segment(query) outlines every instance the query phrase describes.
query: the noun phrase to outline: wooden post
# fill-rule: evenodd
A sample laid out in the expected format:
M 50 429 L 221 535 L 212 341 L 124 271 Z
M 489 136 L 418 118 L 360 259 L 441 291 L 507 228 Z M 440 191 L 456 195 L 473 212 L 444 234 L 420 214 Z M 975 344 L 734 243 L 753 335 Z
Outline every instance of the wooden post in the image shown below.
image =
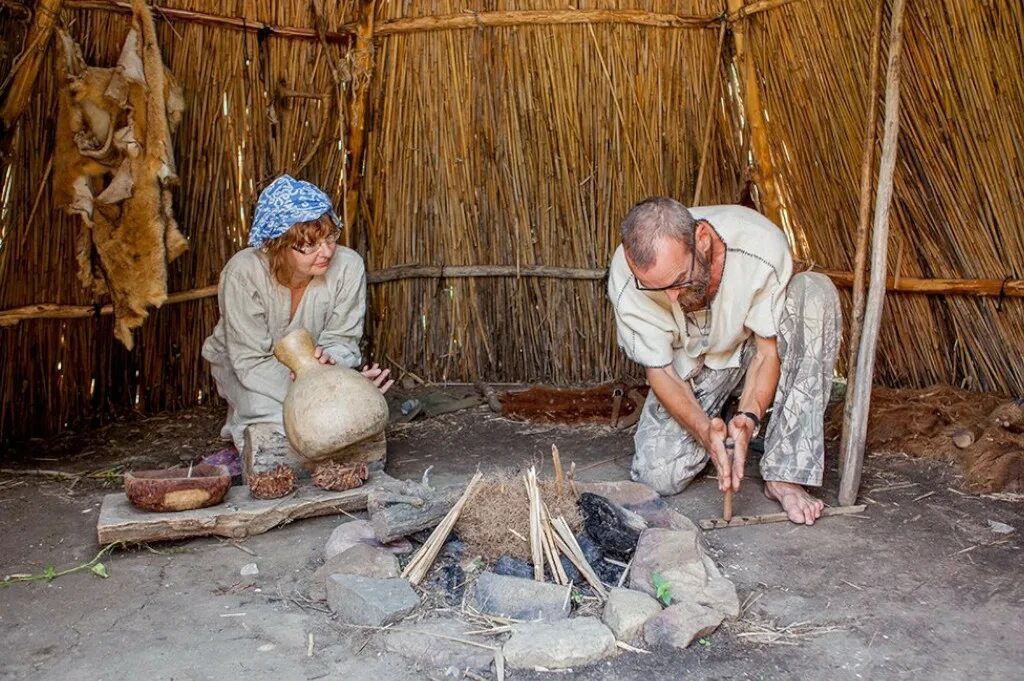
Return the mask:
M 373 39 L 376 4 L 375 0 L 364 0 L 361 4 L 361 15 L 356 40 L 352 87 L 352 97 L 349 109 L 349 128 L 347 144 L 348 153 L 346 175 L 346 191 L 344 209 L 344 240 L 347 245 L 354 248 L 354 227 L 360 195 L 362 169 L 370 87 L 374 68 Z
M 65 0 L 38 0 L 29 30 L 26 37 L 25 48 L 15 69 L 13 79 L 0 109 L 1 133 L 5 137 L 27 106 L 30 100 L 32 91 L 37 81 L 38 72 L 46 53 L 56 23 Z
M 854 278 L 852 296 L 851 325 L 847 377 L 854 377 L 856 371 L 864 313 L 866 259 L 871 211 L 872 180 L 878 111 L 877 95 L 881 46 L 881 33 L 884 0 L 877 0 L 871 48 L 868 98 L 868 109 L 866 117 L 860 181 L 860 200 L 858 224 L 855 240 L 855 261 L 853 271 Z M 848 424 L 853 401 L 847 399 L 844 406 L 844 426 Z M 846 450 L 840 450 L 840 468 L 846 459 Z
M 772 165 L 769 141 L 760 95 L 756 69 L 749 51 L 745 31 L 746 18 L 742 18 L 732 24 L 732 31 L 734 47 L 734 58 L 740 77 L 743 104 L 746 117 L 749 124 L 752 146 L 754 154 L 753 179 L 759 190 L 760 204 L 761 211 L 777 225 L 782 226 L 782 203 L 778 190 Z M 742 16 L 745 0 L 728 0 L 729 15 Z
M 905 0 L 894 0 L 892 12 L 886 85 L 884 129 L 872 238 L 872 263 L 857 370 L 853 383 L 852 393 L 847 397 L 853 405 L 844 424 L 843 449 L 847 454 L 843 463 L 839 497 L 840 505 L 851 505 L 855 502 L 860 485 L 877 341 L 885 296 L 890 208 L 898 143 L 899 121 L 900 73 L 902 42 L 902 28 Z

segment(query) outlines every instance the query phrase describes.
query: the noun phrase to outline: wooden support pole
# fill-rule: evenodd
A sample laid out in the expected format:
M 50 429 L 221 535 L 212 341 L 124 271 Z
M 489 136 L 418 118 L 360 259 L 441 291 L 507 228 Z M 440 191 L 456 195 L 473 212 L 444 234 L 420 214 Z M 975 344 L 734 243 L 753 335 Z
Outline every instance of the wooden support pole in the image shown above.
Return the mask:
M 877 0 L 871 46 L 869 85 L 867 96 L 868 104 L 865 125 L 860 184 L 860 200 L 857 230 L 855 238 L 855 260 L 853 274 L 852 307 L 847 376 L 855 376 L 857 364 L 864 312 L 866 260 L 871 212 L 872 185 L 878 111 L 878 88 L 883 8 L 885 0 Z M 853 401 L 848 399 L 844 406 L 844 423 L 848 423 Z M 846 457 L 846 451 L 840 451 L 840 468 Z
M 749 47 L 745 18 L 732 24 L 732 31 L 734 47 L 734 58 L 740 77 L 742 100 L 754 154 L 753 180 L 758 189 L 761 212 L 778 225 L 782 226 L 782 203 L 776 182 L 771 160 L 770 146 L 756 69 Z M 742 16 L 746 0 L 728 0 L 728 9 L 730 16 Z
M 32 90 L 36 84 L 39 69 L 43 61 L 64 0 L 39 0 L 36 5 L 24 48 L 15 66 L 12 80 L 0 109 L 0 137 L 5 137 L 26 108 L 31 98 Z
M 352 86 L 352 94 L 348 119 L 349 129 L 347 142 L 346 187 L 343 221 L 344 233 L 344 242 L 350 247 L 356 248 L 354 226 L 359 204 L 369 100 L 374 67 L 374 24 L 376 9 L 376 0 L 363 0 L 360 7 L 361 15 L 356 38 Z
M 711 28 L 720 20 L 720 16 L 700 16 L 650 12 L 641 10 L 586 9 L 566 9 L 562 10 L 522 10 L 470 12 L 448 15 L 415 17 L 393 20 L 381 25 L 376 35 L 385 36 L 431 31 L 537 25 L 599 24 L 603 23 L 624 24 L 665 28 Z
M 892 11 L 886 84 L 884 130 L 875 207 L 872 241 L 872 264 L 857 371 L 853 379 L 853 390 L 847 399 L 854 402 L 844 426 L 842 450 L 847 454 L 843 463 L 839 497 L 840 504 L 846 506 L 855 504 L 861 477 L 877 342 L 885 295 L 889 225 L 889 217 L 898 144 L 901 52 L 902 48 L 902 25 L 906 0 L 894 0 Z

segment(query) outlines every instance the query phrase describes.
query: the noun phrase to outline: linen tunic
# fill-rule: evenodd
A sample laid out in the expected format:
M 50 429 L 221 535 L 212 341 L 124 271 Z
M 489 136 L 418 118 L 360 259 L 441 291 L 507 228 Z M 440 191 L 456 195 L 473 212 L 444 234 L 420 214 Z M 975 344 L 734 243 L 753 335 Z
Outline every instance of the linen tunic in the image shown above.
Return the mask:
M 618 343 L 631 359 L 649 369 L 672 365 L 680 377 L 688 380 L 705 367 L 716 370 L 739 367 L 742 347 L 752 333 L 765 338 L 777 337 L 785 306 L 785 290 L 792 274 L 792 260 L 785 234 L 769 220 L 755 211 L 738 205 L 696 207 L 689 210 L 695 219 L 708 221 L 727 246 L 721 285 L 707 309 L 686 313 L 664 293 L 637 290 L 621 244 L 615 252 L 609 270 L 608 293 L 615 312 Z
M 220 393 L 229 403 L 228 417 L 220 435 L 233 441 L 241 452 L 246 426 L 258 422 L 282 423 L 283 402 L 290 384 L 290 370 L 273 356 L 273 345 L 290 331 L 305 328 L 317 344 L 340 365 L 356 369 L 361 363 L 360 343 L 366 309 L 366 283 L 364 262 L 354 250 L 338 246 L 324 275 L 315 277 L 310 281 L 292 318 L 290 290 L 274 279 L 268 257 L 257 249 L 248 248 L 234 254 L 222 271 L 218 289 L 218 299 L 221 317 L 212 333 L 203 343 L 202 356 L 211 363 L 211 371 Z

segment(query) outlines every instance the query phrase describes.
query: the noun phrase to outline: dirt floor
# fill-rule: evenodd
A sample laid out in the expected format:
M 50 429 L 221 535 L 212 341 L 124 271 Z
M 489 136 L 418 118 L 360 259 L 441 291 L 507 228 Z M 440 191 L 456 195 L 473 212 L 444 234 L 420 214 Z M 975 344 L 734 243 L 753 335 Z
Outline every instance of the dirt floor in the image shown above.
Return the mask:
M 1021 581 L 1024 498 L 1020 495 L 967 496 L 961 492 L 953 469 L 944 464 L 889 455 L 867 459 L 862 491 L 867 517 L 831 517 L 810 528 L 778 524 L 710 531 L 706 538 L 727 575 L 736 582 L 745 611 L 702 644 L 683 651 L 627 654 L 569 674 L 512 672 L 511 679 L 670 680 L 686 674 L 700 679 L 1018 679 L 1024 666 L 1024 586 Z M 220 539 L 202 539 L 119 550 L 103 558 L 109 579 L 81 571 L 54 579 L 0 587 L 0 679 L 80 681 L 139 679 L 186 681 L 236 679 L 278 681 L 442 678 L 442 674 L 420 671 L 404 659 L 380 651 L 373 632 L 342 627 L 305 596 L 306 578 L 321 563 L 325 539 L 344 516 L 299 521 L 236 545 Z M 0 474 L 0 576 L 74 567 L 96 556 L 95 524 L 101 496 L 119 488 L 118 470 L 175 463 L 218 448 L 219 410 L 209 409 L 114 424 L 100 430 L 29 443 L 2 456 L 3 465 L 19 470 Z M 598 426 L 574 428 L 508 422 L 480 407 L 394 427 L 389 433 L 389 474 L 417 479 L 433 464 L 433 481 L 442 485 L 466 480 L 477 467 L 520 466 L 539 459 L 557 442 L 565 462 L 575 461 L 582 479 L 627 479 L 631 436 Z M 670 503 L 693 519 L 720 515 L 721 501 L 714 480 L 704 477 Z M 748 482 L 736 500 L 737 514 L 772 512 L 775 507 L 760 494 L 755 463 L 748 467 Z M 24 472 L 28 469 L 62 470 L 87 475 L 66 479 Z M 822 495 L 834 505 L 838 480 L 833 466 Z M 256 562 L 260 573 L 253 578 L 239 576 L 241 567 Z M 1012 526 L 1012 534 L 993 532 L 990 520 Z

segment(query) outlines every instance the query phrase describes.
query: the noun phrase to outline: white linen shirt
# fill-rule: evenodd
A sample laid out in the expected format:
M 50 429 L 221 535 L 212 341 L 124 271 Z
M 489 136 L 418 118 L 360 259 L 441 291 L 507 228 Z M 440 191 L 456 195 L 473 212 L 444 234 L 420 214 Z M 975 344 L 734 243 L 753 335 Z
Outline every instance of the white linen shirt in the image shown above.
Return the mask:
M 769 220 L 755 211 L 739 205 L 700 206 L 689 210 L 695 219 L 708 221 L 725 244 L 726 252 L 723 276 L 717 292 L 706 309 L 688 313 L 671 301 L 666 293 L 637 290 L 621 244 L 614 254 L 609 269 L 608 294 L 615 312 L 618 344 L 632 360 L 648 368 L 672 365 L 680 377 L 688 380 L 703 368 L 721 369 L 738 367 L 743 344 L 752 333 L 765 339 L 777 336 L 784 308 L 785 289 L 792 275 L 793 263 L 785 234 Z

